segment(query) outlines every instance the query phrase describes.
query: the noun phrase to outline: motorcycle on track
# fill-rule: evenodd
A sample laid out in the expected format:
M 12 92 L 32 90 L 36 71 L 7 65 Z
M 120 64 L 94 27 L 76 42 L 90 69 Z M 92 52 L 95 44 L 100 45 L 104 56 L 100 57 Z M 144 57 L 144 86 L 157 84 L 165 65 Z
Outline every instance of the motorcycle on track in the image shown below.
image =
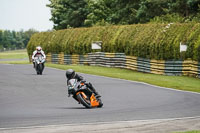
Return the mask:
M 34 58 L 35 64 L 35 68 L 37 75 L 42 75 L 44 68 L 45 58 L 42 56 L 37 56 Z
M 93 92 L 87 87 L 87 83 L 84 81 L 82 81 L 78 82 L 77 79 L 70 79 L 68 82 L 68 91 L 69 97 L 72 95 L 74 99 L 75 99 L 80 103 L 87 108 L 90 108 L 99 107 L 99 108 L 103 106 L 103 104 L 100 98 L 96 98 Z

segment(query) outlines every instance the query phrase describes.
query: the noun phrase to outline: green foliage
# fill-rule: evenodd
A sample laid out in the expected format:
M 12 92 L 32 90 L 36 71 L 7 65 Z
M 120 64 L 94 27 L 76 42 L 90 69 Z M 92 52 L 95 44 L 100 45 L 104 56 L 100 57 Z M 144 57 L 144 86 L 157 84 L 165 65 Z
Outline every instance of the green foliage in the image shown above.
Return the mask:
M 29 30 L 24 32 L 25 31 L 21 31 L 19 32 L 6 30 L 4 31 L 0 30 L 0 51 L 3 51 L 5 49 L 22 49 L 26 47 L 28 43 L 28 41 L 29 41 L 32 34 L 36 33 L 36 31 L 32 29 Z
M 200 8 L 199 9 L 200 1 L 198 0 L 179 0 L 173 1 L 175 0 L 169 0 L 169 3 L 168 3 L 170 11 L 169 9 L 169 13 L 177 13 L 182 16 L 185 17 L 193 16 L 198 13 L 198 12 Z
M 51 3 L 48 5 L 47 6 L 51 8 L 51 12 L 52 16 L 51 19 L 54 23 L 54 29 L 65 29 L 69 27 L 79 27 L 83 26 L 85 20 L 88 13 L 86 6 L 87 5 L 85 0 L 49 0 Z
M 143 23 L 147 23 L 151 21 L 156 22 L 168 23 L 173 22 L 179 22 L 183 23 L 188 22 L 200 22 L 200 13 L 199 15 L 200 7 L 200 1 L 198 0 L 140 0 L 49 0 L 50 4 L 46 6 L 50 7 L 52 16 L 51 20 L 54 22 L 54 29 L 58 30 L 59 29 L 64 29 L 74 27 L 72 28 L 79 27 L 99 26 L 116 25 L 122 25 Z
M 103 41 L 101 52 L 122 52 L 128 55 L 152 59 L 160 59 L 169 60 L 190 58 L 196 60 L 200 60 L 200 23 L 178 23 L 172 24 L 139 24 L 135 25 L 113 26 L 104 26 L 88 28 L 79 28 L 62 30 L 51 32 L 44 32 L 33 35 L 27 47 L 29 55 L 32 53 L 36 46 L 41 45 L 46 53 L 52 52 L 53 53 L 58 53 L 63 52 L 67 54 L 84 54 L 92 52 L 91 45 L 92 41 Z M 189 46 L 183 58 L 181 55 L 179 49 L 180 42 L 184 43 Z
M 178 23 L 176 22 L 182 23 L 186 21 L 184 17 L 182 17 L 178 14 L 172 13 L 173 14 L 168 14 L 160 16 L 157 16 L 150 20 L 151 23 L 166 23 L 175 22 Z
M 200 133 L 200 131 L 186 131 L 184 132 L 173 132 L 176 133 Z
M 88 0 L 87 3 L 87 7 L 89 11 L 89 15 L 88 13 L 87 18 L 84 23 L 86 27 L 87 26 L 91 26 L 96 24 L 97 23 L 101 23 L 110 22 L 110 18 L 109 15 L 111 14 L 111 10 L 107 5 L 109 4 L 106 4 L 110 1 L 106 0 L 98 0 L 96 1 L 92 0 Z
M 167 8 L 167 4 L 166 1 L 162 1 L 148 0 L 141 0 L 140 7 L 137 11 L 137 12 L 136 16 L 140 23 L 145 23 L 150 21 L 150 19 L 154 18 L 156 16 L 160 16 L 164 14 L 166 14 L 166 13 L 165 9 Z

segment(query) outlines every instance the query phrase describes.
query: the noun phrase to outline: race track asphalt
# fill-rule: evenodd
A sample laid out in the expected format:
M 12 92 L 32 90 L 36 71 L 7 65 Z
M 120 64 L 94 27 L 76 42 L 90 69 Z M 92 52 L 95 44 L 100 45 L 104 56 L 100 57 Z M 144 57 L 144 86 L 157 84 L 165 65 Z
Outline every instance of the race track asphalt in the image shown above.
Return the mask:
M 43 75 L 36 75 L 35 71 L 32 67 L 32 65 L 18 65 L 0 64 L 0 128 L 20 127 L 39 126 L 64 124 L 85 123 L 102 122 L 125 121 L 140 120 L 159 119 L 174 118 L 191 117 L 200 116 L 200 94 L 194 93 L 179 91 L 157 87 L 146 84 L 124 80 L 110 78 L 85 74 L 80 74 L 89 82 L 91 82 L 102 96 L 102 100 L 104 104 L 103 108 L 85 109 L 82 105 L 77 103 L 72 97 L 68 97 L 66 84 L 65 71 L 46 67 Z

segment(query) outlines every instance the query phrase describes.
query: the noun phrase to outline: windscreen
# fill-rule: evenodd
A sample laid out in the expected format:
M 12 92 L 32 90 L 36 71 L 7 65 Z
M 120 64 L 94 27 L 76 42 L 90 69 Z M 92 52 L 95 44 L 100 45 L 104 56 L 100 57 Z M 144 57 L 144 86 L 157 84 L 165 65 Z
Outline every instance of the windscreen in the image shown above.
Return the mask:
M 73 87 L 75 87 L 77 80 L 75 79 L 70 79 L 68 82 L 68 86 Z

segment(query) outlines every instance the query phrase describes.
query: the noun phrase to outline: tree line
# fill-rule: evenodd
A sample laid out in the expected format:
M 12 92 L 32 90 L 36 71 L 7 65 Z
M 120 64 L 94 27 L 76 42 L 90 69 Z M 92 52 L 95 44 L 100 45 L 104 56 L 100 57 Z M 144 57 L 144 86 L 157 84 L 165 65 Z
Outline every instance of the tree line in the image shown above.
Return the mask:
M 32 35 L 37 32 L 37 31 L 33 29 L 28 29 L 30 30 L 24 31 L 23 30 L 18 32 L 16 31 L 4 30 L 0 30 L 0 51 L 8 50 L 21 49 L 26 48 L 27 45 Z
M 200 22 L 200 0 L 49 0 L 50 4 L 46 5 L 51 9 L 52 16 L 50 20 L 54 22 L 54 29 L 58 30 L 61 29 L 80 27 L 88 27 L 96 25 L 121 25 L 136 24 L 140 23 L 140 24 L 152 22 L 164 23 L 175 22 L 185 23 L 186 22 Z

